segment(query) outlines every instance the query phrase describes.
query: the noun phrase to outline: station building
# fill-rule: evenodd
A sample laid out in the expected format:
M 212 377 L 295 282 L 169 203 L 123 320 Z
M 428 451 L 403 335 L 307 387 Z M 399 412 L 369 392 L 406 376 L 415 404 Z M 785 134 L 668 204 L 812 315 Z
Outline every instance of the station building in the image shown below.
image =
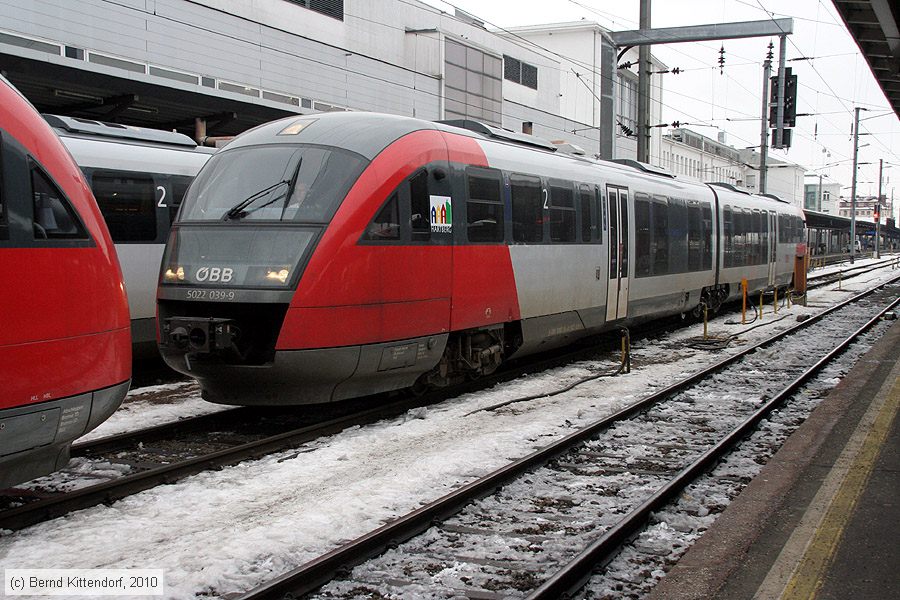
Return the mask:
M 542 37 L 557 29 L 557 39 L 572 38 L 561 51 L 495 30 L 464 13 L 449 14 L 418 0 L 89 0 L 74 2 L 64 0 L 0 1 L 0 70 L 43 112 L 180 131 L 197 138 L 234 135 L 256 125 L 283 116 L 339 110 L 367 110 L 431 119 L 471 119 L 517 131 L 530 127 L 535 135 L 580 146 L 589 155 L 599 151 L 598 110 L 599 50 L 575 52 L 575 40 L 593 37 L 603 31 L 595 24 L 545 26 Z M 627 69 L 613 75 L 621 82 L 620 123 L 632 123 L 636 115 L 636 75 Z M 618 132 L 616 148 L 619 157 L 635 158 L 635 142 L 627 127 Z M 581 90 L 571 70 L 577 62 L 580 77 L 592 88 Z M 652 103 L 658 115 L 660 87 L 656 81 Z M 620 60 L 637 62 L 637 49 L 632 49 Z

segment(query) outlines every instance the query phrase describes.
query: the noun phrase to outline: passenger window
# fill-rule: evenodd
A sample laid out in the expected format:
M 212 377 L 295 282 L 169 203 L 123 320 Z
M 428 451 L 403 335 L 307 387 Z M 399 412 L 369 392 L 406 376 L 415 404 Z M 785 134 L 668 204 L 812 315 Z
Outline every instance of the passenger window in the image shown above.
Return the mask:
M 417 242 L 426 242 L 431 240 L 431 204 L 428 189 L 428 174 L 426 170 L 421 170 L 409 179 L 410 204 L 411 208 L 411 219 L 412 241 Z
M 702 269 L 707 270 L 712 269 L 712 210 L 710 205 L 704 204 L 702 207 L 703 231 L 702 244 Z
M 539 178 L 513 174 L 510 178 L 512 213 L 513 241 L 519 243 L 538 243 L 543 241 L 543 225 L 544 219 L 542 203 L 542 186 Z
M 363 236 L 363 240 L 378 241 L 393 241 L 400 240 L 400 227 L 398 194 L 395 191 L 384 204 L 366 230 Z
M 723 212 L 724 261 L 724 267 L 729 268 L 733 266 L 734 258 L 734 231 L 732 207 L 725 205 Z
M 702 258 L 702 219 L 700 203 L 693 201 L 688 203 L 688 271 L 693 272 L 701 270 Z
M 669 273 L 669 259 L 668 250 L 669 246 L 668 215 L 668 207 L 664 198 L 654 198 L 651 204 L 651 215 L 653 236 L 652 237 L 651 248 L 653 259 L 653 276 L 665 275 Z
M 0 132 L 0 240 L 5 240 L 9 238 L 8 217 L 6 213 L 6 204 L 4 196 L 3 174 L 2 170 L 3 146 L 2 132 Z
M 593 233 L 597 230 L 595 216 L 593 213 L 594 198 L 594 194 L 590 186 L 582 185 L 579 188 L 579 194 L 581 218 L 581 236 L 582 242 L 587 243 L 591 242 L 596 237 Z
M 119 242 L 153 241 L 157 238 L 156 215 L 156 188 L 151 177 L 138 174 L 108 171 L 94 171 L 91 181 L 93 191 L 113 240 Z
M 77 217 L 68 200 L 51 179 L 39 166 L 32 164 L 31 169 L 31 178 L 33 198 L 33 229 L 35 239 L 88 239 L 87 234 Z
M 649 197 L 643 194 L 635 194 L 634 205 L 635 203 L 635 248 L 636 254 L 635 277 L 646 277 L 651 275 L 652 271 L 652 263 L 651 242 L 652 238 Z
M 688 213 L 686 201 L 678 198 L 668 198 L 669 217 L 668 221 L 669 241 L 669 274 L 683 273 L 688 271 Z
M 550 238 L 552 242 L 576 242 L 576 217 L 573 188 L 569 185 L 554 185 L 550 184 Z
M 473 242 L 502 242 L 504 238 L 504 208 L 501 198 L 499 173 L 485 169 L 470 169 L 468 177 L 467 227 L 468 241 Z

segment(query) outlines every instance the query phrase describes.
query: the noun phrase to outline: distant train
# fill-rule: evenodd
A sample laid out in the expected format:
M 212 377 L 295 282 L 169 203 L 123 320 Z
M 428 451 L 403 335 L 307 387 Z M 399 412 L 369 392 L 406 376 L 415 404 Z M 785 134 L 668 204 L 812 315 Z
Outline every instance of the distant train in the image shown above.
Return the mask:
M 135 355 L 142 357 L 156 354 L 155 297 L 159 267 L 169 230 L 186 189 L 195 175 L 214 152 L 213 148 L 200 147 L 190 138 L 182 134 L 78 118 L 44 115 L 78 163 L 95 197 L 114 241 L 126 283 Z
M 699 311 L 703 303 L 713 310 L 741 293 L 740 280 L 746 277 L 751 292 L 790 285 L 797 251 L 803 251 L 804 214 L 792 205 L 721 184 L 692 184 L 645 165 L 598 161 L 562 153 L 544 141 L 471 122 L 434 123 L 403 117 L 361 113 L 339 113 L 281 119 L 240 135 L 208 162 L 188 191 L 165 251 L 158 293 L 161 352 L 170 366 L 199 380 L 205 399 L 226 404 L 283 404 L 325 402 L 414 386 L 439 386 L 493 371 L 505 360 L 569 343 L 588 335 L 644 320 Z
M 131 372 L 131 345 L 128 310 L 123 278 L 108 230 L 80 170 L 54 132 L 27 101 L 4 78 L 0 77 L 0 290 L 0 488 L 6 488 L 60 468 L 68 462 L 71 441 L 102 423 L 120 404 L 129 387 Z

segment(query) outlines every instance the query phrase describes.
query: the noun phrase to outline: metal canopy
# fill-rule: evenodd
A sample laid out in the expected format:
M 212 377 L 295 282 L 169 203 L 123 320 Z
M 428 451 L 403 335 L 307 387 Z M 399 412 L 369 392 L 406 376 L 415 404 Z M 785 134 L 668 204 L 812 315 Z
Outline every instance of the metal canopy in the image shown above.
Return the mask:
M 853 37 L 896 115 L 900 118 L 900 26 L 897 21 L 900 16 L 900 5 L 894 0 L 834 0 L 834 4 L 849 32 Z
M 29 100 L 40 112 L 166 130 L 174 129 L 191 137 L 195 135 L 195 118 L 207 121 L 207 135 L 235 135 L 262 123 L 299 113 L 299 110 L 281 110 L 249 102 L 243 102 L 225 97 L 214 90 L 189 91 L 181 89 L 150 84 L 132 79 L 83 70 L 0 52 L 0 70 Z

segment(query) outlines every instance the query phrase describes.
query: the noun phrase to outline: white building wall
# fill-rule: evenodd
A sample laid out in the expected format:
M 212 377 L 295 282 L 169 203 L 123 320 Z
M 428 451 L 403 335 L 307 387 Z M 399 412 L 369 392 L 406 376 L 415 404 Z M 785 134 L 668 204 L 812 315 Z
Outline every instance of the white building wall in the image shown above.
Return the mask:
M 509 28 L 510 35 L 523 38 L 551 51 L 559 62 L 557 69 L 559 97 L 559 115 L 565 119 L 582 123 L 590 127 L 597 127 L 601 123 L 600 104 L 600 91 L 603 74 L 601 70 L 600 56 L 602 28 L 597 23 L 575 22 L 526 27 Z M 650 125 L 661 123 L 662 108 L 661 75 L 651 75 Z M 637 139 L 627 135 L 617 126 L 615 150 L 615 156 L 622 158 L 635 158 L 637 154 Z M 654 127 L 651 131 L 651 164 L 661 165 L 660 141 L 662 128 Z M 638 60 L 638 50 L 634 47 L 624 55 L 619 63 L 629 61 L 636 64 Z M 623 70 L 623 77 L 633 78 L 636 86 L 637 75 L 636 66 L 629 70 Z M 653 58 L 654 71 L 665 70 L 665 65 Z

